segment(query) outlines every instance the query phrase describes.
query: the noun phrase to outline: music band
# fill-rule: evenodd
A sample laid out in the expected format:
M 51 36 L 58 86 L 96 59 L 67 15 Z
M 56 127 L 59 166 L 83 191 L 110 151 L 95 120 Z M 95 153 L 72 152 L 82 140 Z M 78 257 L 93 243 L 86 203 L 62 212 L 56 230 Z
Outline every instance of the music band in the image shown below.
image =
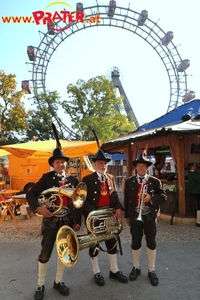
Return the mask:
M 95 167 L 95 172 L 84 177 L 80 183 L 74 176 L 68 175 L 66 171 L 69 158 L 63 154 L 61 146 L 57 139 L 57 148 L 53 151 L 53 155 L 48 160 L 49 164 L 54 170 L 42 175 L 39 181 L 27 192 L 26 197 L 29 204 L 33 212 L 39 217 L 43 217 L 42 222 L 41 235 L 42 233 L 41 251 L 38 257 L 38 277 L 37 286 L 35 292 L 35 300 L 41 300 L 44 298 L 45 286 L 45 281 L 48 264 L 55 244 L 58 253 L 56 276 L 52 286 L 64 296 L 68 296 L 70 292 L 69 287 L 64 283 L 63 278 L 65 268 L 73 267 L 77 262 L 79 258 L 79 251 L 89 247 L 89 255 L 92 265 L 95 283 L 100 286 L 105 285 L 105 280 L 99 266 L 99 258 L 100 250 L 107 252 L 110 263 L 110 268 L 109 277 L 121 283 L 128 283 L 128 278 L 118 269 L 117 258 L 118 251 L 122 255 L 122 250 L 120 240 L 120 234 L 123 228 L 123 211 L 127 223 L 130 227 L 130 231 L 132 238 L 132 243 L 131 245 L 134 265 L 129 276 L 129 281 L 134 281 L 141 272 L 139 263 L 142 237 L 144 233 L 146 238 L 147 250 L 148 260 L 149 258 L 148 276 L 152 285 L 158 285 L 158 280 L 155 270 L 156 242 L 156 219 L 160 204 L 166 201 L 167 197 L 161 185 L 160 180 L 147 174 L 147 169 L 151 163 L 143 155 L 137 160 L 132 162 L 137 171 L 137 175 L 127 178 L 125 182 L 124 197 L 124 208 L 118 197 L 115 180 L 113 175 L 107 173 L 108 162 L 112 159 L 101 149 L 97 139 L 97 144 L 99 149 L 92 159 Z M 76 232 L 80 231 L 82 215 L 85 217 L 85 222 L 87 230 L 87 234 L 79 236 Z M 105 242 L 105 250 L 101 246 L 101 242 Z

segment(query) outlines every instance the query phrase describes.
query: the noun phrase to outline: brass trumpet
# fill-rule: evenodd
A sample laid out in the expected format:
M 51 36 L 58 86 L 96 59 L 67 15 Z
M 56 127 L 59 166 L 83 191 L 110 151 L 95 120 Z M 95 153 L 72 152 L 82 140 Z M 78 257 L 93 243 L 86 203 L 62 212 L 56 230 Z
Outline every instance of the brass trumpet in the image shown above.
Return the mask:
M 73 205 L 74 207 L 78 209 L 82 207 L 86 199 L 87 193 L 87 187 L 85 183 L 81 182 L 76 186 L 78 187 L 74 188 L 70 188 L 66 186 L 58 187 L 53 187 L 43 191 L 39 196 L 38 201 L 38 202 L 40 206 L 44 205 L 48 206 L 46 207 L 51 210 L 54 216 L 61 217 L 66 214 L 66 210 L 70 210 L 69 209 L 65 207 L 65 208 L 62 212 L 63 206 L 63 200 L 62 196 L 66 196 L 72 199 Z M 59 205 L 56 205 L 55 201 L 59 198 L 60 202 Z M 41 217 L 43 215 L 36 213 L 36 215 Z M 49 194 L 51 194 L 49 198 L 45 196 Z
M 99 243 L 113 238 L 117 236 L 121 232 L 122 228 L 122 220 L 116 218 L 114 214 L 115 210 L 111 208 L 106 209 L 97 210 L 90 213 L 86 220 L 86 225 L 88 230 L 91 234 L 81 235 L 77 236 L 73 229 L 66 225 L 62 226 L 58 231 L 56 239 L 56 247 L 58 255 L 63 264 L 67 267 L 73 267 L 78 261 L 79 255 L 79 251 L 86 248 L 95 246 Z M 95 226 L 96 220 L 99 225 Z
M 145 215 L 149 213 L 150 212 L 150 208 L 147 206 L 145 207 L 144 203 L 144 199 L 147 192 L 147 188 L 148 188 L 147 184 L 143 184 L 141 188 L 141 190 L 139 198 L 139 203 L 137 207 L 136 206 L 136 210 L 139 214 L 136 220 L 138 221 L 142 221 L 143 223 L 142 215 Z

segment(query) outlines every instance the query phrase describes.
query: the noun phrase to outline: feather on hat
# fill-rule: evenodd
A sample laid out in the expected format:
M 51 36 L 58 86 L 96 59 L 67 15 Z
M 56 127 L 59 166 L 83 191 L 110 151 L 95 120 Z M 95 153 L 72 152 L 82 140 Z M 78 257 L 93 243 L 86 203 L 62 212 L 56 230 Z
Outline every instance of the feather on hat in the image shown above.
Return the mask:
M 68 162 L 70 158 L 65 156 L 63 152 L 62 151 L 62 147 L 59 140 L 56 128 L 54 124 L 52 122 L 52 126 L 54 134 L 56 141 L 56 148 L 53 152 L 53 156 L 50 157 L 48 161 L 49 165 L 53 167 L 52 163 L 53 163 L 55 159 L 63 159 L 67 162 Z
M 95 155 L 93 156 L 92 161 L 95 162 L 98 160 L 103 160 L 108 162 L 111 161 L 111 155 L 107 154 L 109 153 L 104 153 L 104 152 L 101 148 L 99 142 L 99 140 L 95 131 L 92 129 L 94 135 L 97 143 L 97 145 L 99 149 Z
M 148 167 L 152 165 L 152 161 L 151 163 L 147 158 L 148 144 L 147 144 L 144 149 L 142 153 L 137 160 L 132 161 L 133 166 L 135 166 L 136 168 L 137 163 L 145 163 L 147 166 Z

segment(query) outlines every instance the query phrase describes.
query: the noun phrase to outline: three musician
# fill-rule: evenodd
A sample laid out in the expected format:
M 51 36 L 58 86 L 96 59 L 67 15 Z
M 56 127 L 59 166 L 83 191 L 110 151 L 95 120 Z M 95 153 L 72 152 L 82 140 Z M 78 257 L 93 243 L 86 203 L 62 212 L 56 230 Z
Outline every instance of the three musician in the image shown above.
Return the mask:
M 72 199 L 66 195 L 62 196 L 62 208 L 55 214 L 45 205 L 40 205 L 39 196 L 45 191 L 49 191 L 53 188 L 67 186 L 74 188 L 79 184 L 78 180 L 73 176 L 66 174 L 69 158 L 64 155 L 61 148 L 57 147 L 48 161 L 50 166 L 55 170 L 44 174 L 36 184 L 26 193 L 26 198 L 33 212 L 43 216 L 41 234 L 42 232 L 41 251 L 38 257 L 38 277 L 37 286 L 35 292 L 35 300 L 41 300 L 44 298 L 45 284 L 45 278 L 49 260 L 51 257 L 58 231 L 64 225 L 71 227 L 75 232 L 79 231 L 81 224 L 81 213 L 83 213 L 86 219 L 90 212 L 112 208 L 117 219 L 121 220 L 123 216 L 123 207 L 118 197 L 115 180 L 113 175 L 107 173 L 108 163 L 112 158 L 100 148 L 93 158 L 95 172 L 86 176 L 82 179 L 83 184 L 87 187 L 87 192 L 86 199 L 81 209 L 74 208 Z M 130 227 L 132 242 L 133 267 L 129 276 L 129 281 L 134 281 L 141 274 L 140 263 L 140 256 L 143 236 L 145 234 L 148 260 L 148 276 L 152 285 L 157 286 L 159 281 L 155 271 L 156 249 L 156 236 L 157 224 L 156 219 L 160 204 L 166 201 L 167 196 L 162 187 L 160 180 L 152 176 L 148 175 L 147 170 L 151 164 L 146 157 L 144 152 L 138 159 L 132 162 L 136 170 L 137 174 L 126 179 L 124 189 L 124 209 L 126 222 Z M 104 278 L 99 267 L 99 250 L 107 251 L 110 263 L 110 270 L 109 277 L 123 283 L 128 283 L 128 278 L 118 269 L 117 258 L 117 242 L 120 241 L 119 236 L 103 240 L 107 249 L 103 250 L 98 242 L 95 246 L 89 246 L 89 254 L 93 269 L 95 283 L 101 287 L 105 284 Z M 57 259 L 57 270 L 53 287 L 65 296 L 69 295 L 69 289 L 63 281 L 63 277 L 65 266 L 59 257 Z M 65 250 L 69 252 L 72 259 L 75 254 L 73 245 L 67 239 L 63 241 L 63 254 Z M 59 206 L 60 197 L 58 197 L 54 203 Z
M 131 176 L 125 180 L 124 191 L 124 210 L 126 222 L 129 225 L 132 238 L 131 249 L 132 247 L 133 267 L 129 275 L 129 280 L 132 281 L 136 280 L 141 273 L 140 262 L 140 258 L 142 243 L 142 238 L 145 234 L 146 242 L 146 246 L 148 261 L 148 277 L 152 286 L 157 286 L 159 282 L 155 269 L 156 253 L 156 248 L 157 214 L 159 210 L 159 206 L 167 200 L 167 196 L 162 187 L 161 181 L 155 177 L 148 175 L 147 171 L 149 166 L 152 164 L 147 158 L 145 150 L 138 159 L 133 161 L 132 163 L 136 170 L 137 175 Z

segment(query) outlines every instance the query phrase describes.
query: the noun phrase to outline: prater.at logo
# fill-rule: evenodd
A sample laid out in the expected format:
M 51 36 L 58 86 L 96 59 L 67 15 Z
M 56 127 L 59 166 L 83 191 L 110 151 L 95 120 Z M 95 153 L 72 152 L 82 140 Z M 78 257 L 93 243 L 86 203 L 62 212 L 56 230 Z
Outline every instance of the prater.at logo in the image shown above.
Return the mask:
M 32 13 L 34 20 L 35 24 L 37 25 L 46 24 L 50 26 L 52 24 L 51 30 L 56 31 L 63 31 L 69 28 L 75 23 L 77 23 L 82 22 L 80 23 L 88 22 L 92 24 L 96 23 L 100 23 L 100 16 L 98 15 L 94 16 L 90 16 L 89 20 L 84 19 L 86 18 L 84 11 L 72 11 L 63 9 L 59 11 L 50 12 L 46 11 L 51 6 L 59 4 L 64 5 L 72 9 L 71 5 L 65 2 L 53 2 L 46 6 L 45 11 L 41 10 L 36 11 Z M 53 25 L 59 21 L 60 21 L 67 25 L 62 28 L 57 28 Z

